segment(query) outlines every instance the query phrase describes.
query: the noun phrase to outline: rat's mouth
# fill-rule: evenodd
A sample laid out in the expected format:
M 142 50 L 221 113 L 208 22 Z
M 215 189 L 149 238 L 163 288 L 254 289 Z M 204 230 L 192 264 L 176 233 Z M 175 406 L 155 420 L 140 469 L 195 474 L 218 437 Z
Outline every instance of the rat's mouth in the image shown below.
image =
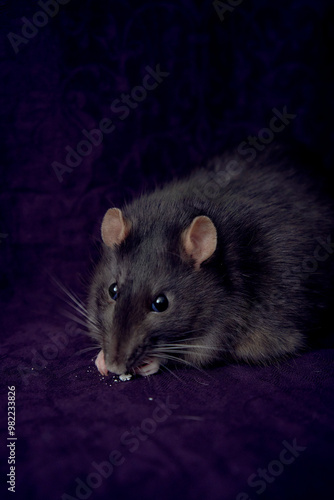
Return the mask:
M 155 373 L 159 370 L 160 364 L 157 358 L 153 357 L 151 357 L 143 360 L 143 361 L 140 365 L 133 369 L 134 373 L 139 375 L 146 376 L 151 375 Z
M 153 357 L 146 357 L 140 365 L 135 368 L 131 370 L 134 374 L 138 374 L 144 376 L 151 375 L 155 373 L 159 370 L 160 364 L 157 358 Z M 106 364 L 104 354 L 102 349 L 98 355 L 96 359 L 95 363 L 99 371 L 102 375 L 107 376 L 109 371 L 113 372 L 112 369 L 110 371 Z M 116 372 L 117 373 L 121 373 L 120 371 Z

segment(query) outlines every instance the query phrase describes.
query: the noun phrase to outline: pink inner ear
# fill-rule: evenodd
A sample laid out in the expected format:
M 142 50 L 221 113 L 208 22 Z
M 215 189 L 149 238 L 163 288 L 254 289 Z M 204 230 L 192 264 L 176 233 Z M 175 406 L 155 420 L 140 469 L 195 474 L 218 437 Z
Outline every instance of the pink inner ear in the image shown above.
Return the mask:
M 205 216 L 198 216 L 192 221 L 191 225 L 187 228 L 183 234 L 183 244 L 186 254 L 190 257 L 195 260 L 195 268 L 199 269 L 202 262 L 209 258 L 213 254 L 216 249 L 217 243 L 217 232 L 213 223 L 209 217 Z
M 128 234 L 130 229 L 130 225 L 128 221 L 124 218 L 122 213 L 120 209 L 116 208 L 112 208 L 107 211 L 103 219 L 102 223 L 101 232 L 102 238 L 105 244 L 110 247 L 114 246 L 115 244 L 119 244 L 126 238 Z

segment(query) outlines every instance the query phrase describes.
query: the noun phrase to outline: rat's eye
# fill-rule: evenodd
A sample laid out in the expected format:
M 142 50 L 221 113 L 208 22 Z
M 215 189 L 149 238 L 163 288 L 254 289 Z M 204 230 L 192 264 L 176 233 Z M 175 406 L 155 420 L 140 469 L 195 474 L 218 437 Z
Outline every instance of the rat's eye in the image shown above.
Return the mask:
M 160 294 L 162 295 L 157 296 L 155 300 L 152 302 L 151 307 L 152 311 L 157 312 L 161 312 L 165 311 L 168 307 L 168 301 L 167 297 L 163 294 Z
M 112 300 L 117 300 L 118 296 L 118 288 L 117 283 L 114 283 L 109 287 L 108 292 L 109 290 L 109 294 Z

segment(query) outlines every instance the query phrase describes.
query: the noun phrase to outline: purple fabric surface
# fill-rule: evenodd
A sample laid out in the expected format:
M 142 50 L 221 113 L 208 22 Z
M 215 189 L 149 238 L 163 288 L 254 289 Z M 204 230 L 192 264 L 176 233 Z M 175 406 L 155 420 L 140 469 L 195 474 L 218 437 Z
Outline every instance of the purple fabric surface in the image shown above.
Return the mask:
M 93 344 L 83 333 L 84 328 L 62 314 L 62 302 L 50 274 L 84 299 L 92 260 L 98 255 L 99 223 L 108 207 L 121 205 L 144 189 L 188 171 L 208 156 L 267 127 L 274 107 L 297 115 L 285 133 L 311 148 L 330 173 L 333 154 L 333 56 L 330 48 L 333 41 L 333 7 L 330 1 L 225 2 L 226 12 L 215 10 L 224 2 L 166 2 L 34 1 L 0 1 L 1 131 L 0 255 L 1 261 L 1 450 L 2 498 L 45 500 L 92 499 L 127 499 L 288 500 L 329 498 L 333 490 L 333 416 L 334 354 L 332 347 L 320 349 L 271 367 L 222 366 L 200 372 L 193 369 L 159 373 L 147 379 L 139 377 L 125 383 L 100 376 L 92 363 L 93 352 L 78 353 Z M 16 494 L 8 492 L 7 386 L 16 386 Z M 84 145 L 88 132 L 99 127 L 106 132 L 92 134 L 90 146 Z M 133 96 L 130 104 L 119 103 L 123 93 Z M 145 83 L 146 89 L 135 88 Z

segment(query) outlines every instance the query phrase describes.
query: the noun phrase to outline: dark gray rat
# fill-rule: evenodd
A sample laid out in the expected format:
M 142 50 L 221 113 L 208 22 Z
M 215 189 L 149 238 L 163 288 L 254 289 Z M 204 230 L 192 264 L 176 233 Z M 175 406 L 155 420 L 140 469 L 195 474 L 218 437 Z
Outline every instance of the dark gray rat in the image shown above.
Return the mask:
M 321 322 L 333 296 L 333 250 L 332 237 L 334 220 L 332 204 L 310 178 L 285 160 L 272 161 L 264 154 L 251 163 L 233 154 L 214 158 L 206 168 L 198 169 L 188 178 L 173 182 L 148 194 L 144 194 L 122 209 L 110 208 L 102 221 L 103 255 L 96 268 L 90 289 L 88 310 L 90 333 L 102 348 L 95 363 L 101 373 L 137 373 L 143 375 L 153 374 L 170 361 L 201 367 L 219 361 L 266 363 L 300 352 L 307 344 L 308 335 L 318 335 Z

